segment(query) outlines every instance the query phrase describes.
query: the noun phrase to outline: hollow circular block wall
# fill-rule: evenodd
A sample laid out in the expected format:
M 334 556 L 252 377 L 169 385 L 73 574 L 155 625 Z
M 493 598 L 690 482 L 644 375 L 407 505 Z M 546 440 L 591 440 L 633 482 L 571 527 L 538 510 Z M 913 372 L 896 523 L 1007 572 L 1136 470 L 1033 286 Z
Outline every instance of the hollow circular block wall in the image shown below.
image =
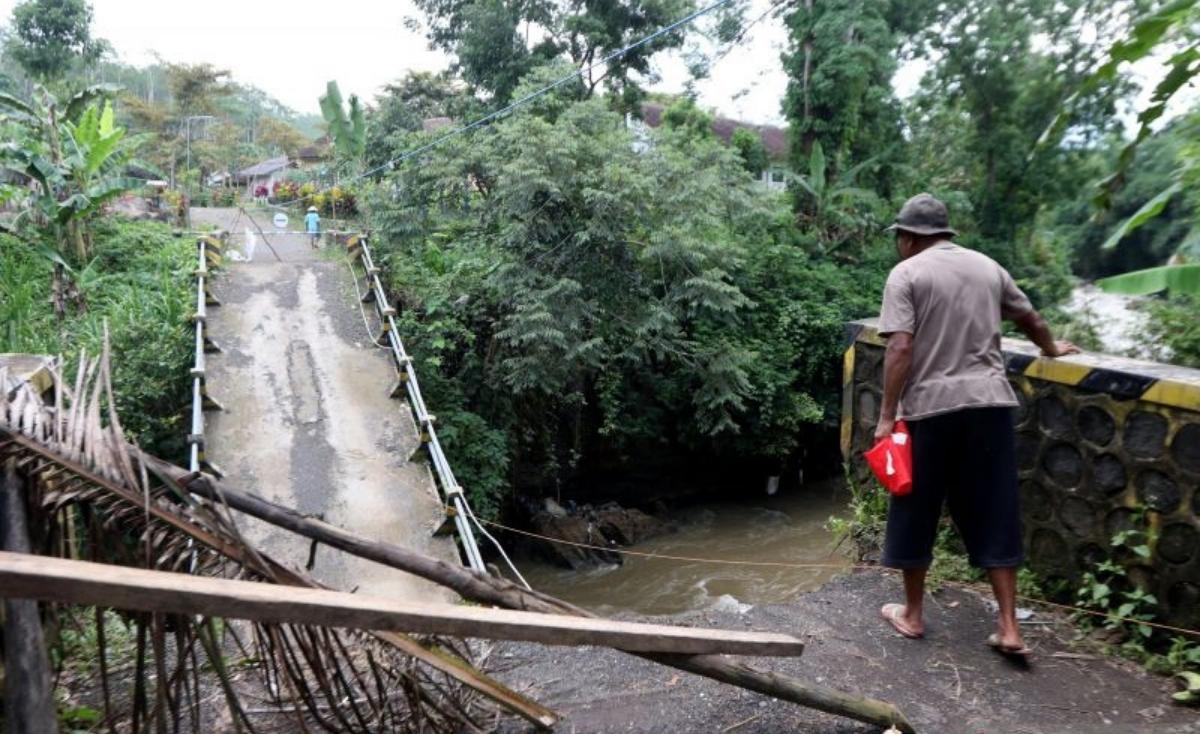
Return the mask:
M 1037 357 L 1037 348 L 1025 341 L 1004 339 L 1007 375 L 1020 403 L 1015 410 L 1017 459 L 1027 562 L 1047 577 L 1074 580 L 1110 553 L 1113 534 L 1136 527 L 1150 536 L 1151 558 L 1124 558 L 1131 579 L 1156 596 L 1168 622 L 1196 627 L 1200 619 L 1200 371 L 1098 354 L 1052 360 Z M 848 324 L 849 342 L 845 358 L 842 428 L 842 446 L 855 482 L 875 484 L 861 454 L 870 447 L 880 406 L 884 344 L 871 320 Z

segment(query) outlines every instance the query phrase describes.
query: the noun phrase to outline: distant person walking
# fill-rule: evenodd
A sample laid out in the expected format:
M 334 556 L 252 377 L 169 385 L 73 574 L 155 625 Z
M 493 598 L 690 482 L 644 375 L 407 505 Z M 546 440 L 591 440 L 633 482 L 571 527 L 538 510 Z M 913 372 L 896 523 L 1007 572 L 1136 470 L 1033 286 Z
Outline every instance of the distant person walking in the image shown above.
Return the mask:
M 310 243 L 312 248 L 317 249 L 320 235 L 320 217 L 316 206 L 310 206 L 307 211 L 304 221 L 306 230 L 310 238 Z
M 968 551 L 970 564 L 986 570 L 999 606 L 998 630 L 987 643 L 1005 655 L 1029 655 L 1015 617 L 1017 569 L 1023 559 L 1019 510 L 1013 410 L 1018 401 L 1007 379 L 1000 344 L 1001 318 L 1012 320 L 1050 358 L 1079 352 L 1070 342 L 1055 341 L 1046 323 L 1004 268 L 983 254 L 953 244 L 946 205 L 927 193 L 908 199 L 892 224 L 901 261 L 887 277 L 878 332 L 887 338 L 883 402 L 875 438 L 890 435 L 898 418 L 907 422 L 912 442 L 913 492 L 890 500 L 882 565 L 903 570 L 905 604 L 884 604 L 880 613 L 903 637 L 922 638 L 924 584 L 943 507 L 946 503 Z

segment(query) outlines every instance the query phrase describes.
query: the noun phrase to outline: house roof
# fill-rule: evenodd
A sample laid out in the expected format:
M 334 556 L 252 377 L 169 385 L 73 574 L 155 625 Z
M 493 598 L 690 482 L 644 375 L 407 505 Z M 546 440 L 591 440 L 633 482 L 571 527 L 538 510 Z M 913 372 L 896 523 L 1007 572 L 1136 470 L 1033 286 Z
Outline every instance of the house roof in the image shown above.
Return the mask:
M 237 172 L 236 177 L 241 178 L 249 178 L 267 176 L 280 170 L 287 168 L 289 164 L 289 160 L 287 156 L 280 156 L 256 164 Z
M 723 117 L 715 117 L 712 127 L 714 135 L 727 144 L 731 141 L 733 134 L 739 129 L 745 129 L 758 134 L 771 160 L 786 159 L 789 149 L 788 129 L 770 125 L 759 125 Z M 657 103 L 644 103 L 641 108 L 643 121 L 650 127 L 655 128 L 661 126 L 665 107 Z

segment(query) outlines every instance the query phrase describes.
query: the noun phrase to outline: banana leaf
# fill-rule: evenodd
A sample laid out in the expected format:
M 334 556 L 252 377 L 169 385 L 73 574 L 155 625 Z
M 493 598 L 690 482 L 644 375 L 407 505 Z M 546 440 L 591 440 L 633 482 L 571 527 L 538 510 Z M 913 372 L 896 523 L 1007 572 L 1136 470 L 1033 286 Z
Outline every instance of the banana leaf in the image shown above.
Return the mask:
M 1106 292 L 1134 296 L 1148 295 L 1165 291 L 1179 294 L 1200 295 L 1200 263 L 1157 267 L 1118 275 L 1096 281 L 1096 285 Z
M 1084 79 L 1080 86 L 1062 105 L 1059 112 L 1043 132 L 1030 154 L 1030 159 L 1047 146 L 1057 142 L 1068 126 L 1075 113 L 1075 104 L 1080 97 L 1096 89 L 1102 83 L 1114 80 L 1122 63 L 1133 62 L 1151 55 L 1172 29 L 1182 25 L 1197 4 L 1197 0 L 1176 0 L 1160 8 L 1152 14 L 1137 20 L 1128 36 L 1114 43 L 1109 52 L 1107 61 Z
M 1143 204 L 1134 214 L 1121 224 L 1101 247 L 1102 250 L 1111 250 L 1124 238 L 1147 222 L 1160 214 L 1167 204 L 1183 187 L 1181 182 L 1177 181 Z
M 111 84 L 100 84 L 91 86 L 74 95 L 67 103 L 64 119 L 68 121 L 76 121 L 92 103 L 98 99 L 107 99 L 112 97 L 122 90 L 121 85 Z
M 5 93 L 0 93 L 0 108 L 4 108 L 13 116 L 23 120 L 32 121 L 37 121 L 38 117 L 33 107 L 12 95 Z
M 1200 71 L 1200 46 L 1193 46 L 1174 55 L 1168 62 L 1170 66 L 1168 72 L 1156 87 L 1151 96 L 1151 104 L 1138 115 L 1139 130 L 1135 136 L 1120 152 L 1115 170 L 1097 185 L 1097 193 L 1093 200 L 1097 208 L 1111 209 L 1113 195 L 1123 186 L 1126 174 L 1133 161 L 1137 148 L 1152 133 L 1152 126 L 1165 113 L 1167 104 L 1179 90 L 1188 85 Z

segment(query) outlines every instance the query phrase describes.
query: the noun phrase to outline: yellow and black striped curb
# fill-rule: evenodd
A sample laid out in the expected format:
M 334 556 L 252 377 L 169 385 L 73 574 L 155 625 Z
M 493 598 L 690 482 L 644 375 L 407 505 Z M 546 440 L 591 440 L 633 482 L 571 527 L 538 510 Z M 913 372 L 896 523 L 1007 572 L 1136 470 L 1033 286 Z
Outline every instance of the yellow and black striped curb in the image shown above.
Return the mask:
M 1022 375 L 1028 378 L 1070 386 L 1086 392 L 1107 394 L 1118 400 L 1134 400 L 1196 412 L 1200 412 L 1200 370 L 1103 354 L 1084 354 L 1054 359 L 1041 357 L 1038 348 L 1028 341 L 1004 338 L 1002 346 L 1007 372 L 1011 375 Z M 845 359 L 844 382 L 847 386 L 853 377 L 855 343 L 883 346 L 887 343 L 879 336 L 875 319 L 847 323 L 848 346 Z

